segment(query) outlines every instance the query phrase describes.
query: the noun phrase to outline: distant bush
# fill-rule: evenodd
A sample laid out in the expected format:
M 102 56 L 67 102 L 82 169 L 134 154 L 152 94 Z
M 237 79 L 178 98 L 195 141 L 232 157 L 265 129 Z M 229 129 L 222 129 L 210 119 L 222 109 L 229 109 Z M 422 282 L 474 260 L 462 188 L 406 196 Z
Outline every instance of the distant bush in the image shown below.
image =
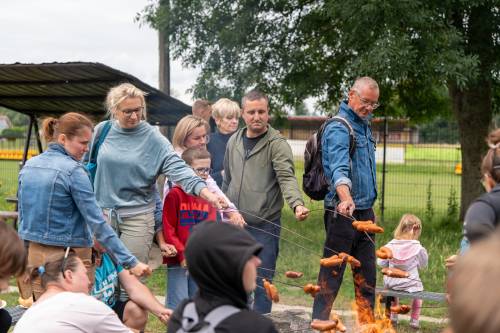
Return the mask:
M 21 127 L 15 127 L 11 128 L 3 129 L 0 135 L 3 138 L 9 139 L 13 139 L 24 138 L 25 136 L 25 129 Z

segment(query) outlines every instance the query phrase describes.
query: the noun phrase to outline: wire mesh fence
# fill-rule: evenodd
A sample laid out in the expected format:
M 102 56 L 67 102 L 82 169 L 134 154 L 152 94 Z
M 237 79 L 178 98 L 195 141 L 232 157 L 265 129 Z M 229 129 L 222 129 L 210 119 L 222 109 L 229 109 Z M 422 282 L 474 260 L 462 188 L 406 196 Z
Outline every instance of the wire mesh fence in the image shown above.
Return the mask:
M 460 201 L 461 181 L 461 151 L 460 146 L 456 141 L 459 133 L 455 127 L 436 128 L 428 129 L 410 125 L 406 120 L 392 120 L 376 119 L 372 125 L 373 135 L 377 143 L 376 153 L 378 196 L 376 206 L 382 214 L 387 211 L 423 213 L 427 215 L 445 215 L 451 209 L 457 209 Z M 281 130 L 282 134 L 288 139 L 296 161 L 298 173 L 302 174 L 303 154 L 307 138 L 311 136 L 325 119 L 321 119 L 316 125 L 307 121 L 298 121 Z
M 378 195 L 376 206 L 381 212 L 388 211 L 429 212 L 437 215 L 446 213 L 450 206 L 460 202 L 461 149 L 457 143 L 449 143 L 457 137 L 456 128 L 435 129 L 431 131 L 422 131 L 417 127 L 411 127 L 406 122 L 390 121 L 386 124 L 379 120 L 374 122 L 372 129 L 377 143 L 376 155 L 377 167 Z M 15 196 L 17 189 L 17 178 L 21 159 L 24 152 L 25 139 L 8 140 L 2 139 L 0 143 L 0 195 L 4 197 Z M 297 128 L 284 128 L 280 129 L 282 133 L 288 140 L 296 160 L 297 175 L 300 183 L 303 170 L 303 153 L 305 148 L 306 140 L 319 126 L 310 125 Z M 38 151 L 33 133 L 28 152 L 28 157 L 36 155 Z M 0 209 L 13 208 L 1 200 Z M 384 137 L 387 142 L 384 146 Z

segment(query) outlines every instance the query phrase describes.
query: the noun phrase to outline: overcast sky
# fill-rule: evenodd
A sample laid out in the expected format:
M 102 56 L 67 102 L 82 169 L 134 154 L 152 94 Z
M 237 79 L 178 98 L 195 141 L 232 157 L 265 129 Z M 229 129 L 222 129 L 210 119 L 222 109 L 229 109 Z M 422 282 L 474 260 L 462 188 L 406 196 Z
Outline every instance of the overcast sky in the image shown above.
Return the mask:
M 5 64 L 19 62 L 23 63 L 68 62 L 72 61 L 99 62 L 132 75 L 154 87 L 158 87 L 158 71 L 157 32 L 146 26 L 134 22 L 134 16 L 148 4 L 148 0 L 0 0 L 0 63 Z M 197 74 L 196 70 L 182 68 L 179 62 L 171 62 L 171 87 L 184 103 L 192 104 L 192 97 L 185 92 L 194 82 Z

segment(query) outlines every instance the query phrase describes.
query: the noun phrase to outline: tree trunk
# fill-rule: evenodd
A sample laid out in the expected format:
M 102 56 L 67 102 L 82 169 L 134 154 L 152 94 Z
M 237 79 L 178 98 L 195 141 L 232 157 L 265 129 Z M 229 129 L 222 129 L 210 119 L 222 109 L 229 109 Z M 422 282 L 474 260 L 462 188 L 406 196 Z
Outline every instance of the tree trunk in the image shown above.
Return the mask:
M 169 50 L 168 37 L 164 31 L 161 28 L 158 33 L 158 37 L 159 63 L 159 90 L 160 90 L 170 96 L 170 63 Z
M 463 89 L 459 89 L 455 83 L 449 83 L 449 93 L 452 100 L 452 108 L 458 121 L 460 142 L 462 149 L 462 160 L 461 197 L 460 220 L 463 220 L 465 213 L 471 202 L 479 196 L 484 191 L 479 181 L 481 177 L 480 167 L 487 148 L 486 139 L 492 119 L 492 64 L 496 56 L 493 51 L 493 38 L 495 22 L 490 2 L 485 2 L 479 5 L 467 7 L 466 11 L 456 7 L 453 17 L 453 24 L 460 32 L 464 34 L 468 42 L 463 45 L 465 53 L 469 55 L 475 55 L 479 61 L 478 74 L 476 78 L 471 79 Z M 467 29 L 464 25 L 464 19 L 468 16 Z
M 463 221 L 464 216 L 467 209 L 471 202 L 484 192 L 480 183 L 481 174 L 480 169 L 482 159 L 485 154 L 487 147 L 485 140 L 487 136 L 492 117 L 491 92 L 491 81 L 478 82 L 476 86 L 462 91 L 454 85 L 449 85 L 449 92 L 452 100 L 453 110 L 458 121 L 459 129 L 459 138 L 462 149 L 462 163 L 461 196 L 460 221 Z

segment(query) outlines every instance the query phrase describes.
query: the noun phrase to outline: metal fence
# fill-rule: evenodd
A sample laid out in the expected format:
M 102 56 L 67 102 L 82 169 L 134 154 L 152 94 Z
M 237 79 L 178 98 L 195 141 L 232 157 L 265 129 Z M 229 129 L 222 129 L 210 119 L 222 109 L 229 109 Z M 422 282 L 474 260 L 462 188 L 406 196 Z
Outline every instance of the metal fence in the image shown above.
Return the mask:
M 374 129 L 374 137 L 377 143 L 376 153 L 377 169 L 378 197 L 376 204 L 382 218 L 387 213 L 393 212 L 397 214 L 408 212 L 424 215 L 428 218 L 436 216 L 443 216 L 451 212 L 458 212 L 460 200 L 461 186 L 461 152 L 459 143 L 448 143 L 455 141 L 458 136 L 457 128 L 445 128 L 421 131 L 415 126 L 411 129 L 395 126 L 391 128 L 389 123 L 382 122 L 378 129 Z M 288 139 L 296 160 L 299 173 L 302 173 L 303 154 L 307 138 L 315 131 L 311 129 L 303 130 L 286 128 L 281 131 Z
M 393 129 L 389 126 L 382 126 L 383 130 L 373 131 L 377 142 L 376 156 L 377 164 L 378 198 L 376 205 L 382 215 L 393 211 L 398 213 L 409 212 L 442 215 L 447 213 L 449 209 L 460 202 L 460 167 L 461 155 L 460 146 L 456 144 L 439 142 L 441 138 L 455 138 L 457 133 L 450 133 L 450 129 L 443 129 L 432 131 L 432 136 L 424 135 L 417 130 L 410 132 L 401 128 Z M 24 139 L 19 139 L 14 141 L 0 140 L 0 195 L 5 197 L 15 195 L 17 188 L 17 178 L 20 160 L 24 147 Z M 281 129 L 283 134 L 287 136 L 297 162 L 297 174 L 300 182 L 303 168 L 303 156 L 306 140 L 313 133 L 313 129 L 299 131 L 295 130 L 300 139 L 290 138 L 290 129 Z M 37 154 L 36 140 L 32 139 L 29 153 Z M 5 209 L 6 204 L 0 201 L 0 209 Z M 9 156 L 7 151 L 16 151 Z M 384 137 L 387 142 L 384 146 Z

